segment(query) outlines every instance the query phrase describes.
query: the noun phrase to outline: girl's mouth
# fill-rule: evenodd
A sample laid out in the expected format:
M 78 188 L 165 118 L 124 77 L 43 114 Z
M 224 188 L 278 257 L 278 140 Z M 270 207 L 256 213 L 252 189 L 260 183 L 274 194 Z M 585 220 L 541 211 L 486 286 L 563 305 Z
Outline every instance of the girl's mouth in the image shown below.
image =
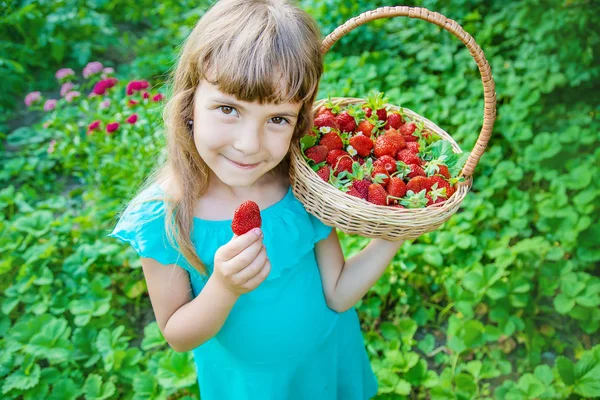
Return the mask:
M 229 159 L 230 158 L 225 157 L 228 161 L 239 168 L 246 169 L 252 169 L 258 166 L 261 163 L 250 164 L 246 164 L 237 162 Z

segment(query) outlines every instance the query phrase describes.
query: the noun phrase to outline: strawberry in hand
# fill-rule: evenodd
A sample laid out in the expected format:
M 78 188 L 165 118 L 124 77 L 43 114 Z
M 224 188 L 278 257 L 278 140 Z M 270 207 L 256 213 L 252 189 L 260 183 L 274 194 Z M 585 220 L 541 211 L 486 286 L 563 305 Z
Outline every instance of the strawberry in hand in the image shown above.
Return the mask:
M 240 236 L 255 228 L 260 228 L 262 223 L 259 207 L 255 202 L 248 200 L 240 205 L 235 211 L 231 226 L 233 232 L 238 236 Z

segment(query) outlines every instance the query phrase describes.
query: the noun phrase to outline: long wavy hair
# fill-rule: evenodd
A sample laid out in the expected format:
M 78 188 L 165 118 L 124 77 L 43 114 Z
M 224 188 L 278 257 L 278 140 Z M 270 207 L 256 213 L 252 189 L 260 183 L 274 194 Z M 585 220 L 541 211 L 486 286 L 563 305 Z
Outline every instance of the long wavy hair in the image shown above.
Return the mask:
M 168 181 L 170 186 L 175 185 L 177 195 L 159 199 L 165 203 L 165 229 L 169 243 L 179 250 L 189 264 L 204 276 L 208 275 L 206 267 L 199 257 L 192 241 L 195 202 L 206 192 L 209 184 L 209 169 L 197 152 L 188 121 L 193 118 L 194 94 L 201 80 L 205 79 L 218 86 L 221 91 L 234 96 L 242 101 L 279 104 L 287 102 L 302 103 L 291 142 L 296 141 L 312 127 L 312 105 L 316 98 L 319 81 L 323 71 L 323 58 L 320 50 L 321 36 L 315 20 L 293 2 L 286 0 L 220 0 L 199 21 L 181 47 L 177 63 L 170 76 L 171 91 L 163 113 L 167 147 L 166 161 L 152 172 L 141 187 L 140 192 L 155 184 Z M 286 157 L 270 172 L 284 176 L 289 173 L 289 149 Z

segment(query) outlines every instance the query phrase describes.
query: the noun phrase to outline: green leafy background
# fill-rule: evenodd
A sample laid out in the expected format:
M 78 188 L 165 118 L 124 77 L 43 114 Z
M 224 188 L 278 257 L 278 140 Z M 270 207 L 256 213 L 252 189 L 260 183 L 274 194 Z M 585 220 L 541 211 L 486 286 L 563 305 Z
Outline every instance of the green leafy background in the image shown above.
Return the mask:
M 496 82 L 498 115 L 492 138 L 474 174 L 474 185 L 458 212 L 438 230 L 404 244 L 381 279 L 357 305 L 368 353 L 379 381 L 378 399 L 544 399 L 600 397 L 600 268 L 599 182 L 600 36 L 596 27 L 600 4 L 592 1 L 559 0 L 510 2 L 457 0 L 451 2 L 417 1 L 411 4 L 439 12 L 458 22 L 482 46 Z M 0 106 L 0 393 L 4 399 L 198 399 L 192 353 L 176 353 L 167 346 L 154 320 L 138 257 L 133 249 L 106 237 L 117 212 L 164 153 L 159 103 L 147 102 L 129 109 L 123 85 L 130 79 L 150 79 L 153 92 L 167 92 L 163 85 L 177 48 L 209 2 L 143 0 L 134 3 L 115 0 L 0 2 L 0 70 L 4 86 Z M 341 39 L 328 54 L 319 96 L 361 97 L 373 89 L 386 92 L 390 102 L 417 111 L 451 134 L 466 152 L 472 149 L 483 122 L 483 89 L 478 69 L 467 48 L 451 34 L 426 21 L 404 18 L 373 21 Z M 95 59 L 115 68 L 120 81 L 112 93 L 110 107 L 100 111 L 97 99 L 81 98 L 70 104 L 61 99 L 52 113 L 24 109 L 24 94 L 35 89 L 57 99 L 56 69 L 71 66 L 79 75 L 84 64 Z M 360 12 L 389 4 L 380 1 L 304 0 L 300 4 L 317 19 L 324 35 Z M 122 120 L 135 111 L 141 116 L 136 125 L 123 124 L 114 135 L 85 135 L 91 120 Z M 367 239 L 339 234 L 346 257 L 365 247 Z

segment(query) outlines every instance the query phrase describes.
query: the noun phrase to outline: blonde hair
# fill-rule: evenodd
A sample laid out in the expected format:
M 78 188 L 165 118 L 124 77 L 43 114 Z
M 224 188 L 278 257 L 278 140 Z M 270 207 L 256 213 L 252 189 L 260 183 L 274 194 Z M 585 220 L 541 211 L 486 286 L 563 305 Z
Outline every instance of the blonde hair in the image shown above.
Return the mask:
M 172 91 L 163 113 L 166 128 L 167 156 L 165 163 L 154 171 L 142 186 L 142 191 L 152 185 L 165 181 L 174 182 L 178 196 L 161 199 L 165 204 L 165 228 L 169 242 L 180 251 L 190 265 L 205 277 L 208 271 L 197 254 L 191 238 L 194 219 L 194 203 L 207 191 L 209 175 L 208 167 L 198 154 L 188 123 L 193 115 L 195 91 L 201 80 L 205 79 L 218 86 L 221 91 L 234 96 L 243 101 L 265 103 L 278 103 L 293 102 L 302 104 L 292 140 L 297 141 L 301 135 L 312 127 L 312 105 L 315 100 L 323 67 L 320 32 L 313 18 L 291 1 L 283 0 L 221 0 L 214 5 L 199 21 L 182 46 L 177 64 L 170 77 Z M 289 172 L 289 153 L 272 172 L 283 175 Z

